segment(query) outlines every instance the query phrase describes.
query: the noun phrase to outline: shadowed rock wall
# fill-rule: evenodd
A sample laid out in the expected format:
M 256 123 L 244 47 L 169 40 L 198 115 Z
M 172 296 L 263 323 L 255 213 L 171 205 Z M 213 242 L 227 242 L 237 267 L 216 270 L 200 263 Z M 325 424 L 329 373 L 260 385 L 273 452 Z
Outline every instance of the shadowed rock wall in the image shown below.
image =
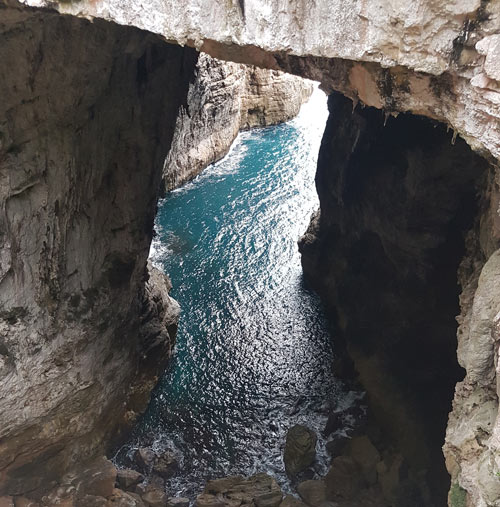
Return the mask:
M 320 293 L 336 325 L 336 335 L 343 339 L 360 375 L 360 380 L 369 395 L 369 404 L 381 426 L 402 451 L 410 467 L 417 492 L 405 484 L 407 500 L 415 494 L 412 505 L 444 505 L 449 484 L 441 451 L 455 385 L 464 375 L 456 360 L 456 316 L 459 312 L 458 299 L 457 270 L 464 255 L 466 234 L 473 227 L 478 207 L 478 194 L 485 191 L 488 168 L 486 161 L 473 153 L 462 139 L 454 140 L 445 127 L 419 116 L 405 115 L 386 119 L 381 111 L 371 108 L 353 107 L 352 101 L 338 94 L 329 97 L 330 115 L 320 150 L 316 180 L 321 208 L 301 242 L 302 262 L 306 278 Z
M 59 477 L 70 465 L 104 450 L 106 444 L 120 437 L 120 430 L 134 422 L 137 412 L 144 409 L 156 377 L 168 357 L 175 335 L 178 307 L 168 296 L 169 285 L 162 275 L 146 268 L 162 166 L 173 134 L 177 110 L 185 95 L 196 58 L 194 50 L 169 45 L 136 29 L 33 11 L 0 8 L 0 61 L 2 85 L 0 117 L 0 491 L 14 494 L 50 486 L 50 479 Z

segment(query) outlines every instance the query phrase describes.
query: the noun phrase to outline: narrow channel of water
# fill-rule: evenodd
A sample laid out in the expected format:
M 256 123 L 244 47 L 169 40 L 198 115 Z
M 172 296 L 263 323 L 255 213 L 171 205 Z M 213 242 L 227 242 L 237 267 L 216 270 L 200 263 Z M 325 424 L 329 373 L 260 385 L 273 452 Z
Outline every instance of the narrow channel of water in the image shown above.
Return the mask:
M 317 155 L 327 116 L 326 96 L 317 89 L 295 120 L 282 125 L 241 134 L 227 157 L 209 168 L 194 181 L 173 192 L 160 202 L 156 223 L 157 234 L 151 253 L 154 263 L 170 275 L 173 285 L 172 295 L 179 301 L 182 311 L 174 357 L 155 391 L 149 408 L 134 434 L 129 448 L 145 443 L 174 450 L 182 461 L 179 473 L 167 484 L 170 494 L 192 495 L 198 492 L 206 479 L 238 473 L 246 475 L 259 471 L 271 473 L 286 487 L 282 453 L 287 429 L 295 423 L 303 423 L 319 432 L 324 426 L 328 408 L 348 405 L 356 395 L 347 392 L 333 375 L 331 367 L 334 353 L 319 298 L 304 287 L 297 244 L 318 204 L 314 183 Z M 320 438 L 317 473 L 327 471 L 324 443 Z

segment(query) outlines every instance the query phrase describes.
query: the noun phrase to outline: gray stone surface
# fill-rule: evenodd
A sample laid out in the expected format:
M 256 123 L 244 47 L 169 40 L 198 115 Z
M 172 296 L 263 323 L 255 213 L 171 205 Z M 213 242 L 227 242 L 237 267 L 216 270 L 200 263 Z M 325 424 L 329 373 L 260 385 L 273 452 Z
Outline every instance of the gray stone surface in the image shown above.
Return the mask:
M 198 59 L 194 81 L 190 84 L 186 107 L 182 108 L 178 117 L 172 146 L 165 163 L 163 178 L 165 190 L 170 190 L 195 177 L 206 167 L 226 155 L 239 131 L 243 129 L 273 125 L 286 121 L 297 115 L 303 102 L 309 97 L 312 90 L 312 83 L 295 76 L 276 71 L 261 69 L 251 66 L 218 60 L 202 53 Z
M 141 35 L 136 29 L 60 16 L 46 12 L 10 10 L 0 7 L 0 50 L 2 94 L 0 105 L 0 440 L 0 491 L 18 494 L 46 486 L 72 466 L 99 454 L 131 424 L 149 401 L 149 393 L 168 358 L 174 341 L 179 306 L 168 296 L 169 285 L 162 274 L 146 267 L 162 165 L 172 138 L 177 110 L 187 91 L 187 83 L 194 61 L 193 52 Z

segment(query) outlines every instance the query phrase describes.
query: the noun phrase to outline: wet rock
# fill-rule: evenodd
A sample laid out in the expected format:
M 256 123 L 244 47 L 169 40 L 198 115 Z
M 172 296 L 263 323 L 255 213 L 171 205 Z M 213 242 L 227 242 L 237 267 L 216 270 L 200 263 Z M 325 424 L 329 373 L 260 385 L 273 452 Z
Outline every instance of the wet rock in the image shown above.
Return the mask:
M 317 438 L 315 433 L 304 425 L 294 425 L 287 433 L 284 455 L 285 470 L 291 479 L 304 470 L 314 462 L 316 455 L 316 446 Z
M 142 447 L 137 449 L 134 455 L 134 461 L 138 468 L 144 473 L 149 473 L 152 468 L 156 458 L 156 455 L 152 449 L 146 447 Z
M 347 446 L 347 451 L 354 461 L 360 468 L 363 474 L 365 480 L 368 484 L 372 485 L 377 482 L 377 470 L 376 468 L 381 459 L 380 455 L 378 451 L 367 436 L 360 436 L 352 439 Z
M 135 488 L 135 486 L 144 480 L 144 476 L 140 473 L 134 470 L 130 469 L 117 469 L 117 484 L 119 488 L 125 491 L 133 491 Z
M 78 503 L 78 507 L 106 507 L 108 504 L 108 500 L 105 498 L 101 496 L 90 495 L 86 495 L 79 499 Z
M 108 507 L 146 507 L 146 505 L 140 497 L 140 496 L 134 493 L 130 492 L 125 492 L 116 488 L 114 492 L 108 503 Z
M 344 453 L 343 451 L 350 440 L 348 436 L 340 435 L 336 436 L 325 444 L 326 449 L 330 455 L 334 457 Z
M 203 494 L 198 497 L 197 504 L 203 507 L 206 505 L 218 505 L 219 502 L 227 506 L 254 505 L 257 507 L 277 507 L 281 504 L 283 496 L 280 488 L 275 479 L 266 474 L 261 473 L 247 478 L 236 476 L 208 481 Z
M 226 505 L 223 499 L 217 497 L 208 493 L 204 493 L 197 496 L 196 503 L 196 507 L 225 507 Z
M 135 492 L 142 497 L 144 495 L 148 492 L 153 490 L 157 490 L 164 491 L 165 489 L 165 483 L 164 479 L 158 476 L 152 476 L 149 478 L 149 482 L 139 483 L 135 488 Z
M 88 495 L 98 496 L 107 498 L 113 494 L 115 486 L 117 474 L 117 470 L 110 460 L 102 457 L 95 460 L 81 469 L 76 471 L 76 476 L 72 483 L 76 490 L 78 498 Z
M 282 501 L 280 505 L 280 507 L 305 507 L 305 504 L 300 500 L 291 495 L 286 495 Z
M 216 494 L 225 493 L 235 489 L 237 490 L 241 488 L 241 485 L 245 483 L 246 479 L 242 476 L 232 476 L 224 478 L 207 481 L 205 488 L 205 492 L 212 494 Z
M 310 506 L 315 507 L 319 507 L 327 500 L 326 493 L 326 486 L 324 480 L 309 480 L 300 483 L 297 487 L 297 491 L 302 499 Z
M 254 502 L 257 507 L 277 507 L 281 504 L 282 500 L 282 491 L 270 491 L 268 492 L 256 493 L 254 496 Z
M 39 507 L 40 505 L 39 503 L 35 501 L 25 497 L 15 497 L 14 502 L 15 507 Z
M 361 476 L 361 472 L 352 458 L 345 456 L 340 456 L 333 459 L 330 470 L 324 479 L 326 487 L 326 498 L 333 501 L 342 500 L 350 500 L 354 498 L 358 492 L 364 485 Z
M 328 417 L 323 433 L 324 437 L 328 437 L 329 436 L 336 431 L 343 428 L 343 420 L 341 412 L 331 412 Z
M 167 507 L 189 507 L 190 503 L 190 502 L 189 498 L 181 497 L 172 497 L 167 500 Z
M 167 503 L 167 497 L 166 493 L 162 490 L 157 488 L 151 488 L 145 493 L 141 496 L 143 501 L 147 507 L 166 507 Z
M 159 476 L 163 478 L 168 478 L 172 476 L 178 468 L 178 462 L 174 455 L 170 453 L 165 453 L 160 456 L 155 457 L 153 464 L 153 472 Z

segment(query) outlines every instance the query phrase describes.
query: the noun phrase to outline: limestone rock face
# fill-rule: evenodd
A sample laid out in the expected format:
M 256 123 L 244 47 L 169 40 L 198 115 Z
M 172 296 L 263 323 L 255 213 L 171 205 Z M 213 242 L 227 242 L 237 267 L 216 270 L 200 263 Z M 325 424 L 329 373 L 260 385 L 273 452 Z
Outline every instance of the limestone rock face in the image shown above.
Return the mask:
M 147 396 L 136 381 L 144 364 L 167 350 L 170 340 L 139 334 L 141 315 L 160 315 L 162 297 L 151 303 L 145 266 L 160 175 L 173 132 L 176 114 L 192 64 L 182 61 L 184 53 L 151 36 L 201 48 L 213 56 L 289 72 L 321 81 L 324 87 L 393 115 L 406 111 L 445 123 L 497 168 L 500 154 L 499 0 L 395 1 L 333 0 L 300 1 L 138 0 L 88 0 L 56 2 L 49 0 L 0 0 L 0 57 L 2 88 L 0 131 L 0 486 L 11 494 L 40 485 L 38 469 L 56 477 L 66 464 L 103 446 L 122 414 L 135 417 L 127 402 Z M 486 263 L 499 247 L 499 179 L 495 168 L 484 168 L 486 183 L 475 173 L 480 165 L 458 138 L 455 151 L 440 127 L 435 130 L 439 149 L 429 153 L 423 144 L 391 146 L 383 132 L 415 140 L 414 129 L 404 130 L 405 119 L 390 119 L 384 132 L 382 115 L 336 104 L 340 130 L 335 135 L 332 116 L 323 145 L 318 174 L 321 207 L 302 244 L 305 271 L 321 292 L 357 360 L 357 366 L 381 415 L 388 410 L 387 425 L 403 447 L 405 458 L 423 473 L 442 457 L 425 451 L 442 445 L 442 435 L 430 435 L 424 421 L 429 416 L 443 425 L 448 411 L 441 392 L 450 397 L 454 382 L 463 375 L 453 362 L 455 345 L 447 338 L 456 308 L 440 291 L 457 296 L 454 270 L 460 264 L 459 360 L 467 373 L 457 388 L 444 451 L 453 482 L 449 501 L 484 506 L 498 504 L 498 365 L 496 289 L 496 256 Z M 396 153 L 403 165 L 393 158 L 385 165 L 376 149 L 382 139 L 388 153 Z M 471 203 L 471 193 L 480 193 L 479 210 L 462 207 L 461 198 Z M 149 384 L 158 369 L 149 367 Z M 428 146 L 437 146 L 427 132 Z
M 226 155 L 232 143 L 240 130 L 277 124 L 288 120 L 297 115 L 303 102 L 309 97 L 312 91 L 312 83 L 282 72 L 261 69 L 251 66 L 221 61 L 203 53 L 199 56 L 194 80 L 190 85 L 186 107 L 180 110 L 171 149 L 165 163 L 163 181 L 165 190 L 171 190 L 199 174 L 204 168 Z
M 158 374 L 168 358 L 175 336 L 178 306 L 169 296 L 169 283 L 160 272 L 146 267 L 162 165 L 172 138 L 177 110 L 187 91 L 187 83 L 195 61 L 195 53 L 141 34 L 137 29 L 40 12 L 1 8 L 0 13 L 0 60 L 2 64 L 2 99 L 0 103 L 0 491 L 13 495 L 51 486 L 72 464 L 104 452 L 106 445 L 117 439 L 145 407 Z
M 65 2 L 53 2 L 49 0 L 22 0 L 26 5 L 49 6 L 64 13 L 106 19 L 117 23 L 134 26 L 159 34 L 170 40 L 192 45 L 216 57 L 288 71 L 323 82 L 328 89 L 335 89 L 365 104 L 390 111 L 409 111 L 434 118 L 448 124 L 459 133 L 476 149 L 500 158 L 498 59 L 500 12 L 500 1 L 460 0 L 447 1 L 417 0 L 409 5 L 405 0 L 389 1 L 373 1 L 355 0 L 347 6 L 343 0 L 287 0 L 276 2 L 265 0 L 248 0 L 224 2 L 217 0 L 162 1 L 116 0 Z

